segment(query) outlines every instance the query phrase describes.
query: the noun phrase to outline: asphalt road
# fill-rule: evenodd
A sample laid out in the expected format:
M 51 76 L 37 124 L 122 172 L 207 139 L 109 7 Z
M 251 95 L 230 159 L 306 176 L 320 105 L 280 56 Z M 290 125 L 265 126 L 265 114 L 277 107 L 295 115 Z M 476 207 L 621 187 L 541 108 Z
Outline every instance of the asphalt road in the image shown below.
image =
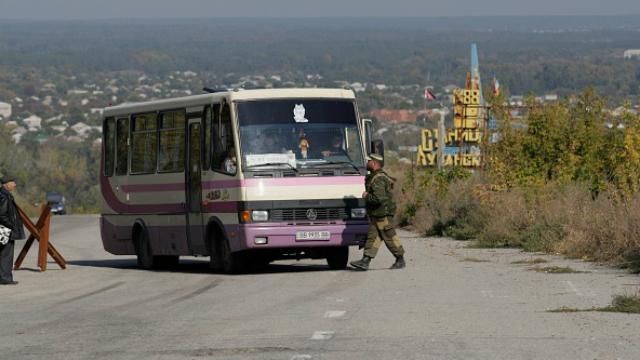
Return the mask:
M 264 273 L 234 276 L 207 273 L 207 258 L 186 258 L 174 272 L 136 270 L 134 257 L 118 257 L 105 253 L 100 243 L 97 217 L 61 216 L 53 218 L 51 239 L 70 264 L 67 270 L 59 270 L 53 261 L 45 273 L 36 272 L 35 248 L 24 263 L 25 269 L 14 273 L 18 286 L 0 286 L 0 359 L 375 359 L 640 359 L 640 315 L 596 312 L 551 313 L 546 311 L 563 307 L 588 308 L 610 305 L 613 294 L 638 293 L 640 277 L 618 270 L 559 257 L 524 253 L 514 250 L 465 249 L 466 243 L 443 239 L 421 237 L 409 232 L 401 232 L 408 259 L 408 268 L 397 271 L 386 270 L 394 260 L 384 247 L 368 272 L 330 271 L 323 261 L 278 262 L 268 267 Z M 541 266 L 567 266 L 590 273 L 553 274 L 530 271 L 531 265 L 515 265 L 513 261 L 545 258 L 550 262 Z M 351 258 L 359 258 L 360 252 L 353 248 Z M 23 242 L 16 244 L 17 253 Z

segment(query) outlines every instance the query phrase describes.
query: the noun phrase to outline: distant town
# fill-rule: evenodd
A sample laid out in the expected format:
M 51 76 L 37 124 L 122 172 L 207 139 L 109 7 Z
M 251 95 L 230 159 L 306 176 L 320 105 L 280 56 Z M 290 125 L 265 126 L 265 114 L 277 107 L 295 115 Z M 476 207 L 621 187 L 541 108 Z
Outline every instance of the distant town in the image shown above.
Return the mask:
M 282 75 L 252 75 L 238 76 L 227 74 L 221 78 L 236 80 L 225 84 L 211 75 L 201 76 L 197 71 L 173 71 L 165 76 L 155 76 L 136 71 L 124 71 L 93 76 L 72 76 L 54 81 L 43 79 L 29 91 L 32 95 L 0 99 L 0 122 L 9 130 L 14 141 L 18 144 L 26 137 L 41 143 L 52 137 L 61 138 L 70 142 L 100 141 L 102 112 L 104 107 L 129 102 L 137 102 L 203 93 L 203 86 L 235 90 L 262 88 L 303 87 L 329 87 L 350 88 L 356 93 L 361 103 L 362 116 L 378 120 L 378 135 L 382 136 L 392 126 L 399 126 L 400 133 L 418 133 L 418 129 L 439 116 L 440 107 L 451 108 L 453 101 L 452 91 L 460 86 L 455 84 L 440 86 L 433 84 L 420 84 L 396 86 L 384 84 L 342 80 L 326 82 L 320 74 L 307 74 L 303 81 Z M 525 95 L 510 95 L 507 100 L 512 109 L 512 116 L 519 117 L 525 100 Z M 543 103 L 559 101 L 559 96 L 553 92 L 534 96 L 536 102 Z M 633 104 L 630 109 L 621 105 L 613 110 L 613 115 L 618 116 L 625 111 L 637 112 L 640 104 Z M 424 88 L 432 88 L 437 101 L 426 101 L 423 96 Z M 387 107 L 378 107 L 371 104 L 371 98 L 383 98 Z M 640 56 L 640 50 L 628 50 L 624 56 Z

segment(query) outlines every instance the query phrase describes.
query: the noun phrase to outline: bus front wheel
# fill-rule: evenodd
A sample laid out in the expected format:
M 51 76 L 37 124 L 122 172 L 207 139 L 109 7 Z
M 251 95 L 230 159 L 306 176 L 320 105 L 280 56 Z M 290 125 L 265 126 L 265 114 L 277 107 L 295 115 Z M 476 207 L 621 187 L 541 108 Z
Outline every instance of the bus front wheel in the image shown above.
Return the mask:
M 335 270 L 342 270 L 347 267 L 349 252 L 349 247 L 338 247 L 340 248 L 331 249 L 327 255 L 327 262 L 330 269 Z
M 223 238 L 221 246 L 221 254 L 222 268 L 225 274 L 236 274 L 243 273 L 247 272 L 247 264 L 244 253 L 240 252 L 235 253 L 231 252 L 229 242 Z

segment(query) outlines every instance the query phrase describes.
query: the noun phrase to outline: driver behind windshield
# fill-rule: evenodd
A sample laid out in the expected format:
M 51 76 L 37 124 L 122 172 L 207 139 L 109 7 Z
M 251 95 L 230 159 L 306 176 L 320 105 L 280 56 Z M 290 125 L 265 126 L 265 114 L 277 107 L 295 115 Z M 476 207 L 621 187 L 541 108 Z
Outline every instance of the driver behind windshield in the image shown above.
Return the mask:
M 335 156 L 347 156 L 346 152 L 343 148 L 343 142 L 341 134 L 334 134 L 331 139 L 331 143 L 329 147 L 321 152 L 324 157 Z
M 287 151 L 282 146 L 281 141 L 277 135 L 269 132 L 263 132 L 251 141 L 250 149 L 249 153 L 254 154 L 282 153 Z

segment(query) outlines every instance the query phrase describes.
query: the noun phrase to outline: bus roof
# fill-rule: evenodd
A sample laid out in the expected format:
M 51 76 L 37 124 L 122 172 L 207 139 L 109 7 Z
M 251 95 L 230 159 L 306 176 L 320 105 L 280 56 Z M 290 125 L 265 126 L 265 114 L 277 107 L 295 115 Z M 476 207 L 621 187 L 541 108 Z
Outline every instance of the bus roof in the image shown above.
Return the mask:
M 330 98 L 355 99 L 354 91 L 348 89 L 306 88 L 285 88 L 281 89 L 263 89 L 241 90 L 234 90 L 198 95 L 143 102 L 127 103 L 104 108 L 104 117 L 161 110 L 177 109 L 178 108 L 199 106 L 213 102 L 222 98 L 226 98 L 231 101 L 243 101 L 286 98 Z

